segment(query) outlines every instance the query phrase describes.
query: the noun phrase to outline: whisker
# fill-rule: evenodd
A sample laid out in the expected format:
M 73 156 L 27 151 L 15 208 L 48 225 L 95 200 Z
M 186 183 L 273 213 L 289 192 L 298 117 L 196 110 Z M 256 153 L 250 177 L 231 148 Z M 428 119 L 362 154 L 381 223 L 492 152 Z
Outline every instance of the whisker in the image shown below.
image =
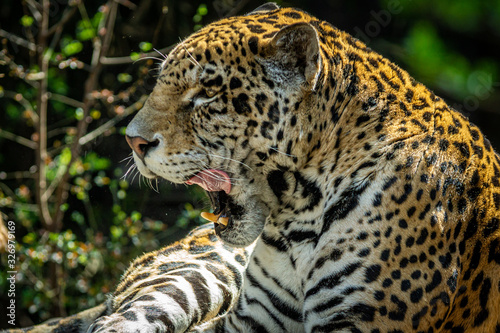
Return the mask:
M 200 166 L 201 171 L 199 172 L 205 174 L 213 179 L 221 181 L 226 180 L 217 175 L 212 173 L 210 170 L 209 172 L 210 166 L 208 163 L 209 162 L 202 161 L 198 161 L 198 163 Z M 242 178 L 239 178 L 229 177 L 230 180 L 242 180 Z
M 228 160 L 233 161 L 240 164 L 244 166 L 250 170 L 253 171 L 253 169 L 249 166 L 246 164 L 242 162 L 231 158 L 218 155 L 214 154 L 207 153 L 207 155 L 219 158 Z
M 137 170 L 134 171 L 136 171 L 130 183 L 132 184 L 137 176 L 138 175 L 140 175 L 140 174 L 141 173 Z M 138 179 L 139 186 L 140 188 L 140 182 Z M 140 178 L 140 176 L 139 176 L 139 180 Z
M 182 41 L 179 37 L 182 46 L 183 46 L 184 49 L 188 54 L 190 58 L 190 60 L 193 64 L 198 66 L 200 69 L 204 69 L 203 68 L 199 63 L 187 49 L 187 48 L 184 43 L 184 41 Z
M 129 161 L 133 159 L 133 156 L 131 152 L 130 155 L 127 157 L 126 157 L 120 161 L 118 162 L 121 163 L 122 163 L 128 160 Z
M 152 49 L 157 52 L 161 57 L 162 55 L 163 60 L 166 60 L 167 59 L 167 55 L 165 54 L 164 54 L 157 49 L 155 48 Z
M 148 182 L 151 189 L 157 193 L 160 193 L 158 187 L 158 180 L 156 179 L 154 179 L 156 183 L 156 186 L 153 185 L 153 179 L 148 178 Z
M 221 181 L 224 181 L 225 179 L 223 177 L 219 176 L 208 170 L 203 170 L 199 173 L 202 173 L 208 176 L 213 179 Z
M 137 165 L 135 164 L 133 164 L 133 166 L 132 164 L 121 178 L 122 179 L 126 179 L 129 175 L 129 174 L 137 169 Z
M 223 181 L 225 180 L 224 178 L 214 174 L 211 172 L 207 170 L 201 170 L 200 173 L 205 175 L 215 180 L 219 181 Z M 232 182 L 233 181 L 239 181 L 245 179 L 243 178 L 237 178 L 231 177 L 228 179 Z
M 150 59 L 155 60 L 161 62 L 165 60 L 157 57 L 149 56 L 145 56 L 147 57 L 142 57 L 138 59 L 133 62 L 134 64 L 139 61 Z
M 277 152 L 278 153 L 282 154 L 289 157 L 296 157 L 295 155 L 289 154 L 286 153 L 279 150 L 275 147 L 271 146 L 269 146 L 269 148 Z
M 183 179 L 187 178 L 186 177 L 183 173 L 179 166 L 176 166 L 177 172 L 181 175 L 179 176 Z

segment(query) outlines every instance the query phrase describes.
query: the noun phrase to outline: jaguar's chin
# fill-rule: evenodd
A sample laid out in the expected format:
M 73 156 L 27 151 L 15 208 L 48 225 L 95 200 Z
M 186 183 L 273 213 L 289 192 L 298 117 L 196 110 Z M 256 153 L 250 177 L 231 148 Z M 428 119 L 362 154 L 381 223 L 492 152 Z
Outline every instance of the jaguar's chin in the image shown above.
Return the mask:
M 213 208 L 213 213 L 202 212 L 201 216 L 214 223 L 214 229 L 217 235 L 227 244 L 234 247 L 245 247 L 251 244 L 260 234 L 264 226 L 267 214 L 267 210 L 263 208 L 265 205 L 259 205 L 257 200 L 247 199 L 243 198 L 243 203 L 240 204 L 237 199 L 223 191 L 206 191 L 209 197 Z M 237 196 L 241 200 L 241 196 Z
M 214 212 L 222 217 L 227 218 L 227 225 L 223 225 L 222 223 L 214 222 L 216 234 L 228 245 L 234 247 L 245 247 L 251 244 L 259 237 L 263 230 L 268 213 L 267 207 L 254 196 L 246 197 L 245 195 L 235 196 L 210 191 L 209 196 L 214 206 Z M 214 205 L 214 197 L 218 201 L 217 205 Z
M 135 166 L 140 173 L 140 174 L 146 178 L 151 179 L 160 178 L 159 176 L 152 171 L 146 165 L 141 159 L 137 157 L 135 153 L 134 154 L 134 158 Z

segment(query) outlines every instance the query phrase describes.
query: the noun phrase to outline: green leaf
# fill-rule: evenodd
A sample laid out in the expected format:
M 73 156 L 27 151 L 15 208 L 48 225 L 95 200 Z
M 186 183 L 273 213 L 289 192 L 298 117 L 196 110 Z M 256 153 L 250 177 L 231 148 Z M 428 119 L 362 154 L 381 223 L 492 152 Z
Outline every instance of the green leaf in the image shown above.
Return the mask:
M 62 47 L 62 51 L 66 56 L 70 56 L 80 52 L 83 50 L 83 45 L 80 41 L 74 40 L 71 41 L 64 46 Z
M 60 159 L 60 163 L 63 165 L 67 165 L 70 163 L 71 159 L 71 150 L 68 148 L 64 148 L 62 152 L 61 151 Z
M 83 41 L 88 40 L 92 38 L 96 35 L 96 26 L 94 26 L 92 22 L 88 20 L 82 20 L 77 23 L 76 31 L 76 35 L 78 39 L 78 40 Z
M 30 16 L 26 15 L 23 15 L 20 20 L 20 24 L 25 27 L 30 27 L 34 22 L 34 18 Z
M 95 29 L 96 28 L 100 25 L 101 21 L 106 17 L 103 14 L 103 12 L 97 12 L 91 20 L 92 25 Z
M 118 81 L 122 83 L 128 83 L 132 81 L 133 79 L 133 78 L 130 74 L 126 73 L 119 73 L 117 77 Z
M 84 113 L 82 108 L 77 108 L 75 111 L 75 119 L 78 120 L 82 120 L 83 118 Z
M 131 220 L 135 222 L 140 220 L 142 216 L 141 213 L 137 212 L 138 211 L 133 211 L 131 214 Z
M 77 211 L 73 211 L 71 215 L 71 219 L 75 222 L 80 225 L 83 225 L 85 221 L 83 214 Z
M 148 42 L 142 42 L 139 45 L 139 49 L 140 47 L 141 51 L 146 52 L 150 51 L 153 48 L 152 43 Z
M 79 31 L 77 31 L 77 38 L 81 41 L 85 41 L 93 38 L 94 36 L 95 38 L 95 33 L 93 29 L 89 28 L 87 28 Z
M 198 14 L 197 14 L 193 16 L 193 21 L 196 23 L 200 23 L 202 20 L 202 16 Z
M 48 72 L 48 79 L 49 91 L 54 92 L 62 95 L 66 95 L 69 91 L 69 87 L 67 82 L 64 76 L 62 76 L 59 70 L 55 68 L 50 68 Z
M 136 52 L 132 52 L 130 55 L 131 60 L 135 61 L 138 60 L 139 60 L 140 56 L 140 54 Z
M 22 114 L 22 113 L 17 106 L 11 103 L 8 103 L 6 107 L 6 111 L 9 117 L 14 120 L 18 120 L 21 118 Z
M 100 157 L 94 152 L 90 152 L 92 153 L 87 154 L 83 160 L 84 163 L 89 163 L 92 171 L 106 170 L 110 167 L 111 163 L 109 159 L 101 157 Z
M 206 4 L 200 4 L 197 10 L 198 14 L 202 16 L 204 16 L 208 14 L 208 10 Z
M 111 226 L 110 229 L 111 234 L 114 239 L 116 239 L 120 238 L 123 234 L 123 229 L 121 227 L 117 226 Z

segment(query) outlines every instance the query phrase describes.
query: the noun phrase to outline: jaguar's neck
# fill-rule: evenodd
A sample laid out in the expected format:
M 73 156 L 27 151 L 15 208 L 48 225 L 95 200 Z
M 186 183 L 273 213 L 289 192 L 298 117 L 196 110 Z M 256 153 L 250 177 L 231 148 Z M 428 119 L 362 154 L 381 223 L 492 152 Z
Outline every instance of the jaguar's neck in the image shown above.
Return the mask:
M 284 222 L 293 219 L 313 221 L 320 219 L 322 212 L 335 201 L 339 193 L 350 190 L 355 191 L 363 187 L 380 172 L 394 169 L 401 161 L 397 158 L 387 158 L 405 141 L 413 137 L 432 134 L 434 130 L 434 113 L 437 108 L 447 108 L 446 104 L 430 91 L 388 60 L 368 49 L 365 45 L 342 32 L 334 30 L 336 36 L 332 37 L 327 33 L 330 26 L 324 26 L 322 37 L 323 74 L 314 92 L 306 96 L 297 112 L 298 124 L 295 128 L 296 145 L 287 153 L 295 159 L 296 163 L 276 163 L 276 170 L 269 172 L 268 181 L 281 204 L 275 214 Z M 284 155 L 279 157 L 283 161 L 291 159 Z

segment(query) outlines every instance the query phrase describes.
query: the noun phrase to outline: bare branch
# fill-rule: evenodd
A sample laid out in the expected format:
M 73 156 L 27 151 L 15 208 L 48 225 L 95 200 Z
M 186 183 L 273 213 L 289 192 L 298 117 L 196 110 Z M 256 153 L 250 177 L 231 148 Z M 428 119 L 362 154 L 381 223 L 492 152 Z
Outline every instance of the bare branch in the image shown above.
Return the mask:
M 118 3 L 114 1 L 109 0 L 106 5 L 109 9 L 107 14 L 98 28 L 98 35 L 94 40 L 94 51 L 92 55 L 91 68 L 87 79 L 84 86 L 83 115 L 82 120 L 78 122 L 76 131 L 75 140 L 71 147 L 71 156 L 70 165 L 80 156 L 81 146 L 79 141 L 85 134 L 88 127 L 88 118 L 90 110 L 95 101 L 91 92 L 97 89 L 98 84 L 103 65 L 100 61 L 101 58 L 106 56 L 110 45 L 117 14 Z M 56 209 L 54 220 L 57 224 L 61 224 L 63 219 L 64 213 L 60 208 L 67 198 L 68 190 L 67 182 L 69 177 L 69 169 L 67 169 L 57 187 L 56 192 L 56 201 L 55 205 Z M 84 5 L 79 5 L 80 11 L 85 11 Z
M 136 5 L 130 1 L 128 0 L 117 0 L 115 1 L 122 5 L 132 10 L 135 10 L 137 7 L 137 5 Z
M 111 6 L 107 24 L 102 45 L 102 47 L 101 54 L 98 55 L 99 61 L 102 56 L 106 56 L 113 36 L 113 29 L 115 25 L 118 7 L 114 1 Z
M 177 45 L 172 45 L 167 47 L 166 47 L 159 50 L 152 51 L 147 53 L 141 54 L 137 60 L 133 60 L 130 56 L 118 57 L 102 57 L 100 62 L 104 65 L 118 65 L 127 64 L 157 56 L 158 56 L 158 54 L 162 55 L 166 53 L 168 53 Z
M 34 51 L 41 50 L 36 44 L 26 40 L 13 34 L 2 29 L 0 29 L 0 37 L 2 37 L 6 38 L 13 43 L 22 47 L 26 48 L 31 51 Z
M 9 207 L 33 211 L 36 212 L 38 211 L 37 205 L 18 202 L 13 199 L 13 200 L 8 201 L 1 206 L 0 207 Z M 11 198 L 16 198 L 16 194 L 4 183 L 0 182 L 0 188 Z M 18 175 L 15 177 L 4 177 L 0 178 L 1 179 L 14 178 L 18 179 L 23 178 Z M 13 172 L 15 173 L 10 173 L 10 175 L 15 174 L 22 173 L 20 172 Z
M 63 27 L 71 18 L 76 12 L 78 7 L 74 6 L 70 9 L 66 8 L 65 12 L 59 21 L 51 27 L 50 28 L 47 32 L 47 36 L 54 34 L 57 30 L 61 30 Z
M 42 20 L 42 16 L 41 11 L 43 10 L 41 5 L 37 2 L 33 0 L 27 0 L 26 3 L 29 10 L 30 10 L 36 21 L 40 21 Z
M 138 110 L 142 107 L 147 98 L 147 95 L 143 95 L 137 102 L 130 106 L 125 109 L 123 113 L 114 117 L 93 131 L 87 134 L 79 139 L 79 144 L 83 146 L 84 145 L 93 140 L 104 133 L 108 130 L 113 127 L 120 121 L 129 115 Z
M 3 97 L 11 98 L 20 104 L 25 108 L 25 110 L 29 111 L 29 116 L 35 123 L 38 122 L 38 116 L 36 112 L 34 110 L 31 104 L 22 94 L 11 91 L 1 91 L 0 94 L 0 98 Z
M 47 189 L 42 195 L 42 199 L 48 201 L 54 191 L 63 179 L 65 174 L 66 173 L 68 169 L 68 165 L 60 165 L 57 170 L 56 174 L 53 180 L 47 188 Z
M 37 143 L 33 141 L 20 136 L 10 132 L 0 129 L 0 137 L 10 140 L 22 145 L 31 149 L 37 149 L 38 145 Z
M 77 108 L 82 108 L 84 105 L 85 104 L 79 101 L 68 97 L 63 95 L 53 93 L 49 93 L 48 96 L 49 99 L 61 102 L 70 106 Z
M 23 66 L 18 64 L 14 62 L 12 58 L 3 50 L 0 54 L 0 64 L 8 66 L 12 74 L 11 75 L 22 80 L 29 85 L 36 89 L 38 89 L 39 86 L 37 81 L 33 81 L 35 74 L 31 73 L 27 73 Z
M 47 185 L 46 171 L 47 147 L 48 95 L 47 97 L 48 85 L 48 81 L 49 59 L 43 51 L 38 55 L 39 61 L 40 72 L 44 74 L 41 80 L 37 98 L 38 111 L 39 115 L 39 120 L 37 124 L 37 128 L 39 135 L 38 148 L 36 156 L 39 169 L 37 183 L 37 203 L 39 208 L 42 225 L 51 231 L 57 230 L 58 226 L 54 225 L 54 221 L 50 213 L 49 208 L 48 201 L 44 199 L 43 195 L 46 191 Z M 50 8 L 50 0 L 42 0 L 42 18 L 39 24 L 39 31 L 40 31 L 38 43 L 44 51 L 47 46 L 47 34 L 49 22 Z
M 32 179 L 36 178 L 36 176 L 33 172 L 27 171 L 15 171 L 13 172 L 0 172 L 0 180 L 5 180 L 14 179 L 19 180 Z M 11 197 L 15 197 L 15 195 L 12 191 L 12 193 L 7 196 Z
M 63 134 L 67 134 L 71 135 L 71 133 L 75 133 L 76 132 L 76 128 L 74 127 L 58 127 L 48 132 L 48 137 L 51 138 L 55 136 Z

